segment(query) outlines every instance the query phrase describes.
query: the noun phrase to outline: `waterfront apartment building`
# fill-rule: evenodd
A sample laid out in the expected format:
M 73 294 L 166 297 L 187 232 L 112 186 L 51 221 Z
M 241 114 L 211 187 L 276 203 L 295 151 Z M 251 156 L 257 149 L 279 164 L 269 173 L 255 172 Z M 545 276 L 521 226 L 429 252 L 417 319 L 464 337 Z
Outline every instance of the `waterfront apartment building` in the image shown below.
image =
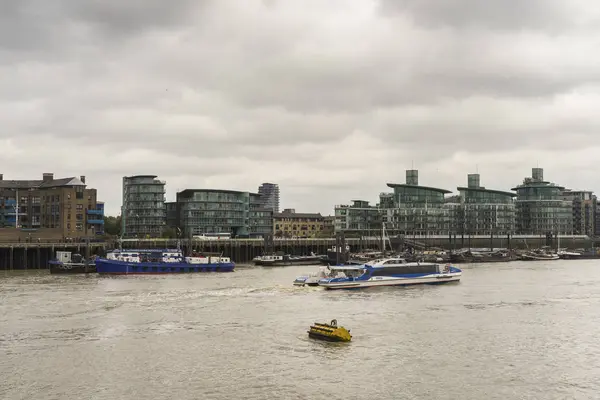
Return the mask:
M 122 212 L 122 228 L 123 236 L 127 238 L 155 238 L 161 236 L 166 222 L 165 195 L 165 182 L 158 179 L 156 175 L 136 175 L 134 176 L 123 177 Z
M 573 230 L 573 235 L 581 235 L 594 236 L 596 231 L 596 214 L 597 200 L 592 191 L 584 191 L 564 190 L 562 193 L 562 199 L 571 202 L 572 206 Z
M 319 213 L 298 213 L 293 209 L 286 209 L 279 213 L 275 213 L 273 216 L 273 233 L 275 237 L 286 237 L 309 238 L 321 237 L 325 228 L 325 221 L 323 216 Z
M 249 193 L 249 220 L 248 229 L 249 237 L 265 237 L 273 233 L 274 219 L 273 221 L 274 214 L 273 208 L 265 207 L 262 196 L 257 193 Z
M 594 213 L 594 222 L 595 220 L 594 235 L 596 237 L 600 237 L 600 202 L 597 201 L 597 198 L 596 201 L 596 205 Z
M 24 237 L 24 231 L 29 238 L 52 239 L 72 239 L 88 237 L 93 237 L 104 234 L 104 204 L 97 201 L 97 189 L 87 188 L 85 176 L 54 179 L 54 173 L 44 173 L 41 180 L 5 180 L 0 173 L 0 229 L 2 238 L 7 240 Z
M 480 186 L 480 174 L 468 174 L 468 187 L 457 187 L 459 194 L 457 203 L 447 203 L 453 214 L 449 233 L 460 235 L 479 235 L 492 236 L 514 234 L 516 224 L 516 207 L 514 199 L 516 193 L 490 189 Z
M 516 192 L 516 233 L 524 235 L 546 235 L 551 234 L 573 235 L 573 202 L 562 198 L 565 188 L 544 180 L 542 168 L 533 168 L 531 177 L 525 178 L 522 184 L 512 189 Z
M 441 235 L 447 235 L 450 229 L 452 217 L 452 210 L 445 204 L 445 194 L 452 193 L 444 189 L 419 185 L 418 170 L 407 170 L 405 184 L 388 183 L 387 186 L 393 189 L 393 193 L 381 193 L 380 198 L 380 204 L 381 216 L 389 235 L 403 235 L 415 237 L 425 237 Z
M 176 205 L 177 225 L 185 237 L 215 233 L 227 233 L 235 237 L 260 237 L 272 233 L 272 211 L 264 208 L 259 194 L 240 191 L 212 189 L 187 189 L 177 193 L 176 198 Z
M 262 204 L 263 208 L 272 210 L 274 214 L 275 213 L 279 213 L 280 205 L 280 190 L 278 184 L 270 183 L 262 183 L 258 189 L 258 193 L 262 200 Z
M 335 212 L 334 229 L 336 234 L 342 233 L 346 236 L 352 237 L 377 235 L 380 233 L 382 220 L 379 207 L 370 205 L 369 201 L 361 200 L 353 200 L 351 205 L 335 205 Z

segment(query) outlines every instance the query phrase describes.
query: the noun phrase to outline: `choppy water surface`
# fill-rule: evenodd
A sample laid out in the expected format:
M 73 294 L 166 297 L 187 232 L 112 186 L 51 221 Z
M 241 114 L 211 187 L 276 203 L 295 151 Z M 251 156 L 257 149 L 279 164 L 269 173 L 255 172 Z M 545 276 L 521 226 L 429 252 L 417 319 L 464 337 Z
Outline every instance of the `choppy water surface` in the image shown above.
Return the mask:
M 324 291 L 318 288 L 295 288 L 290 284 L 298 274 L 318 267 L 246 268 L 231 274 L 205 274 L 166 276 L 105 278 L 94 276 L 58 277 L 40 273 L 0 273 L 0 399 L 376 399 L 593 399 L 600 393 L 600 261 L 557 261 L 545 262 L 475 265 L 465 267 L 461 284 L 399 288 L 378 288 L 361 291 Z M 353 332 L 352 344 L 321 343 L 307 338 L 306 330 L 313 321 L 327 321 L 334 318 Z

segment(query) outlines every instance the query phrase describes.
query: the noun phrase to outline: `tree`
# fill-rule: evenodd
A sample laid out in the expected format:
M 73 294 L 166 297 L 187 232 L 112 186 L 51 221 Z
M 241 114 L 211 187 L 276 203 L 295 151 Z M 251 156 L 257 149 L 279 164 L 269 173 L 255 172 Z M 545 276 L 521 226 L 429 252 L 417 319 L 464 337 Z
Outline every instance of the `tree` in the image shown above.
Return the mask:
M 104 216 L 104 230 L 106 235 L 116 236 L 120 236 L 121 232 L 121 216 L 113 217 L 115 216 Z

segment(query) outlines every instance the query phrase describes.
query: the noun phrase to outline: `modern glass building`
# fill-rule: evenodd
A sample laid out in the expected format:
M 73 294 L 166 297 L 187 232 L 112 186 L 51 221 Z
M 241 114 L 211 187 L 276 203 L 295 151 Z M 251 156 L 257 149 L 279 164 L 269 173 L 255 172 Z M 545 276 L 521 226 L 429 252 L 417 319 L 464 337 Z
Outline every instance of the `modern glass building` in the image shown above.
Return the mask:
M 135 176 L 123 177 L 122 227 L 122 231 L 125 237 L 135 238 L 154 237 L 160 237 L 166 222 L 165 197 L 165 182 L 158 180 L 156 175 L 137 175 Z
M 380 206 L 387 232 L 391 235 L 408 235 L 416 237 L 424 237 L 442 235 L 447 235 L 450 229 L 452 212 L 445 204 L 445 195 L 452 192 L 443 189 L 418 185 L 418 170 L 406 170 L 406 184 L 389 183 L 386 185 L 394 190 L 392 194 L 386 193 L 380 195 Z
M 532 168 L 532 178 L 526 177 L 522 184 L 512 189 L 517 192 L 516 207 L 516 233 L 524 235 L 546 235 L 551 233 L 565 235 L 573 235 L 573 217 L 572 202 L 568 200 L 563 200 L 562 194 L 565 188 L 543 180 L 543 168 Z
M 594 236 L 596 231 L 596 216 L 597 200 L 592 191 L 583 191 L 565 190 L 562 194 L 562 199 L 571 202 L 573 214 L 573 235 L 581 235 Z
M 378 234 L 381 229 L 381 215 L 378 207 L 370 205 L 368 201 L 362 200 L 353 200 L 351 205 L 335 205 L 335 220 L 334 224 L 335 233 L 343 233 L 348 236 L 368 236 Z
M 177 205 L 178 223 L 184 237 L 212 233 L 229 233 L 234 237 L 261 236 L 272 232 L 272 211 L 264 208 L 261 201 L 260 195 L 241 191 L 209 189 L 188 189 L 177 193 Z
M 272 208 L 265 207 L 262 196 L 257 193 L 250 193 L 250 202 L 249 229 L 248 227 L 250 237 L 265 237 L 273 232 L 273 218 L 274 212 Z
M 514 198 L 516 194 L 512 192 L 493 190 L 480 186 L 480 178 L 479 174 L 468 174 L 468 187 L 458 187 L 460 203 L 452 207 L 454 212 L 453 223 L 450 233 L 465 235 L 502 235 L 513 234 L 515 230 L 516 212 L 516 208 Z

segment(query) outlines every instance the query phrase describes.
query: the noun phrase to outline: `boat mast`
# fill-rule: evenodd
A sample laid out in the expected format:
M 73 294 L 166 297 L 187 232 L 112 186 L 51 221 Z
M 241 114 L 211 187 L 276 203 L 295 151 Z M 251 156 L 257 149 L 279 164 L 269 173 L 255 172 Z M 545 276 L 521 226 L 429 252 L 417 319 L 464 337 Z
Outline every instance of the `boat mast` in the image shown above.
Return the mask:
M 15 214 L 15 228 L 18 229 L 19 225 L 19 200 L 18 187 L 16 190 L 15 201 L 16 199 Z

